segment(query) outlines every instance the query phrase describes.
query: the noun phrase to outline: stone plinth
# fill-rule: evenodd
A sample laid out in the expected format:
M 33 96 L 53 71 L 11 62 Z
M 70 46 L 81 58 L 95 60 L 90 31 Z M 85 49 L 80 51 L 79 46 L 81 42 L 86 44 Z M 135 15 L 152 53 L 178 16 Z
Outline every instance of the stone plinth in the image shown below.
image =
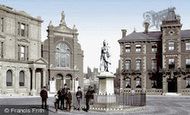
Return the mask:
M 98 94 L 101 95 L 113 95 L 114 93 L 114 79 L 115 77 L 112 73 L 108 72 L 101 72 L 100 75 L 96 76 L 99 78 L 99 90 Z
M 115 77 L 112 73 L 108 72 L 101 72 L 100 75 L 96 76 L 99 78 L 99 90 L 97 96 L 96 94 L 94 100 L 94 104 L 91 109 L 92 110 L 98 111 L 101 110 L 106 110 L 104 111 L 114 110 L 114 108 L 118 108 L 116 106 L 116 97 L 114 93 L 114 77 Z

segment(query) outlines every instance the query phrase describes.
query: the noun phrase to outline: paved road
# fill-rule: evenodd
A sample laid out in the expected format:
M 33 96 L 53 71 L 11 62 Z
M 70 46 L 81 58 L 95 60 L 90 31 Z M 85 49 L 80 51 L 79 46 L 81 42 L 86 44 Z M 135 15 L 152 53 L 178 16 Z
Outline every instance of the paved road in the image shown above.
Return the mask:
M 131 111 L 109 112 L 105 113 L 101 112 L 97 112 L 89 111 L 88 113 L 81 111 L 64 112 L 60 110 L 56 113 L 53 107 L 53 98 L 51 97 L 49 98 L 48 103 L 50 107 L 49 108 L 49 115 L 72 115 L 190 115 L 190 97 L 174 96 L 147 96 L 147 105 L 137 111 Z M 27 104 L 34 105 L 40 105 L 41 103 L 41 99 L 38 97 L 32 97 L 14 98 L 2 98 L 1 96 L 0 100 L 0 104 L 3 105 L 12 105 L 10 104 L 17 105 L 21 104 L 24 105 L 29 105 Z

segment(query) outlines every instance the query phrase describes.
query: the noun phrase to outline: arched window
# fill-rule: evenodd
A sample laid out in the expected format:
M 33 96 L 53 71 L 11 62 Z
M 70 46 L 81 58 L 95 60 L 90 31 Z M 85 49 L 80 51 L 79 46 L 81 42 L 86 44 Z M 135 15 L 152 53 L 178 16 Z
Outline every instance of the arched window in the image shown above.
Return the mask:
M 12 86 L 13 85 L 12 82 L 13 78 L 12 77 L 12 71 L 10 70 L 8 70 L 6 74 L 6 86 Z
M 24 71 L 20 71 L 19 74 L 19 86 L 24 86 L 25 84 L 25 76 Z
M 59 43 L 56 47 L 56 59 L 55 57 L 56 61 L 55 59 L 56 65 L 56 67 L 70 67 L 70 48 L 68 47 L 69 46 L 64 43 Z

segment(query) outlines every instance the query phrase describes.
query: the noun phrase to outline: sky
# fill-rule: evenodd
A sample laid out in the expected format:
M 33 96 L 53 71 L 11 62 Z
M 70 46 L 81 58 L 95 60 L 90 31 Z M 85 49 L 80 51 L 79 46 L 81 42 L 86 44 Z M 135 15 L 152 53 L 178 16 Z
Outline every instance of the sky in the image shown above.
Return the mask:
M 118 66 L 118 62 L 120 55 L 120 49 L 118 41 L 121 37 L 121 29 L 127 29 L 127 35 L 134 31 L 134 28 L 137 32 L 144 31 L 143 24 L 144 19 L 143 18 L 143 13 L 152 10 L 156 12 L 166 9 L 170 7 L 176 7 L 176 14 L 179 14 L 181 17 L 181 22 L 183 25 L 182 29 L 190 29 L 190 15 L 189 13 L 190 9 L 189 4 L 190 6 L 190 0 L 0 0 L 0 4 L 6 5 L 11 7 L 17 10 L 22 10 L 35 17 L 40 16 L 44 22 L 42 24 L 41 33 L 43 42 L 47 37 L 47 27 L 50 21 L 52 21 L 53 25 L 59 25 L 61 17 L 61 12 L 64 11 L 66 20 L 67 26 L 72 28 L 74 24 L 78 30 L 79 34 L 78 39 L 81 46 L 84 51 L 84 71 L 86 73 L 87 67 L 94 68 L 94 67 L 99 68 L 100 62 L 100 52 L 102 45 L 102 43 L 105 39 L 108 43 L 110 48 L 111 58 L 111 66 L 110 71 L 115 72 Z

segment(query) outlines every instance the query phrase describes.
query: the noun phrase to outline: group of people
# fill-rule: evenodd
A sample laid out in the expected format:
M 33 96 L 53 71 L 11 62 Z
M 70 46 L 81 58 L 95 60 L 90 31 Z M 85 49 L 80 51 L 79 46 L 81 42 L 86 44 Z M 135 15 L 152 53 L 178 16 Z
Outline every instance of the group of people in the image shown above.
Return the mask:
M 69 88 L 67 88 L 67 84 L 64 84 L 64 88 L 59 90 L 55 96 L 55 103 L 54 103 L 56 111 L 58 111 L 58 109 L 69 111 L 71 111 L 72 97 L 72 95 Z M 95 92 L 91 86 L 90 85 L 85 95 L 86 101 L 86 108 L 83 108 L 84 111 L 88 112 L 89 108 L 89 103 L 90 105 L 91 99 L 92 101 L 94 97 L 93 95 Z M 77 91 L 75 97 L 76 95 L 77 105 L 74 107 L 75 109 L 80 111 L 81 109 L 81 104 L 83 96 L 83 91 L 82 93 L 81 88 L 82 87 L 78 86 Z M 66 107 L 65 107 L 64 103 L 65 105 L 65 100 L 66 102 Z M 61 106 L 60 104 L 61 102 Z
M 67 87 L 67 84 L 64 84 L 64 88 L 60 89 L 55 96 L 55 100 L 54 105 L 57 113 L 58 109 L 69 111 L 71 111 L 72 97 L 72 95 L 70 91 L 70 88 Z M 92 86 L 89 86 L 87 92 L 86 91 L 84 98 L 85 96 L 86 102 L 86 108 L 83 108 L 82 110 L 86 111 L 87 112 L 88 112 L 90 107 L 90 102 L 91 104 L 94 98 L 94 94 L 95 92 Z M 81 105 L 82 100 L 83 96 L 83 92 L 81 91 L 81 87 L 79 86 L 75 96 L 76 96 L 77 104 L 75 107 L 76 110 L 81 110 Z M 43 87 L 43 88 L 40 93 L 40 94 L 42 101 L 42 108 L 47 109 L 47 102 L 48 94 L 46 88 L 47 87 Z M 65 100 L 66 102 L 66 107 L 65 104 Z

